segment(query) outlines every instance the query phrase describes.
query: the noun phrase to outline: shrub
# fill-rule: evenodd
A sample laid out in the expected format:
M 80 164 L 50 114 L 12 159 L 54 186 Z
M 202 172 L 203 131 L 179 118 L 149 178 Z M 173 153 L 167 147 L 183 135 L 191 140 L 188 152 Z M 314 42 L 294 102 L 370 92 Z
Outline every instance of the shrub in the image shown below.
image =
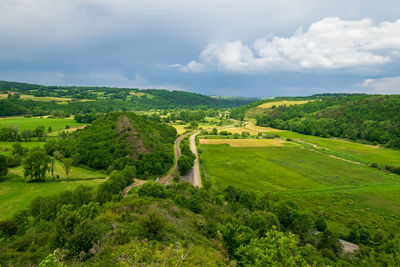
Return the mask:
M 163 239 L 163 238 L 165 234 L 165 225 L 166 223 L 164 218 L 160 215 L 154 211 L 152 211 L 140 219 L 140 226 L 142 229 L 142 233 L 143 237 L 152 240 L 156 239 L 157 240 Z
M 322 218 L 318 218 L 317 220 L 316 218 L 315 224 L 317 231 L 324 232 L 327 227 L 327 225 L 324 219 Z
M 149 196 L 159 198 L 166 198 L 168 194 L 166 189 L 165 186 L 159 183 L 153 182 L 148 182 L 143 185 L 142 185 L 138 191 L 139 196 Z
M 16 234 L 18 229 L 18 225 L 13 221 L 11 220 L 7 220 L 9 221 L 1 221 L 0 224 L 0 233 L 4 233 L 2 234 L 9 237 Z
M 21 165 L 22 159 L 20 155 L 18 154 L 14 155 L 9 155 L 7 159 L 7 163 L 8 167 L 16 167 L 20 165 Z

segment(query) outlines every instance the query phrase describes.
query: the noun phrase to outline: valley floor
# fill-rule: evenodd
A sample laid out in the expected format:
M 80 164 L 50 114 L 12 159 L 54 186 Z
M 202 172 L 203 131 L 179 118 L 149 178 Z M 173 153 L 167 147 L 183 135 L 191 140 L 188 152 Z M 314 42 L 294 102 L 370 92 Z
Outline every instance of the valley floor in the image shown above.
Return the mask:
M 356 223 L 377 229 L 393 230 L 398 228 L 398 222 L 400 218 L 400 176 L 369 167 L 370 163 L 374 162 L 380 165 L 400 165 L 400 151 L 355 143 L 343 140 L 303 135 L 288 131 L 274 131 L 273 132 L 279 134 L 280 139 L 206 139 L 200 140 L 202 170 L 206 179 L 210 179 L 213 185 L 222 189 L 230 185 L 260 192 L 277 192 L 281 198 L 294 200 L 297 204 L 313 213 L 321 215 L 328 221 L 330 228 L 344 235 L 348 234 L 349 228 L 352 224 Z M 262 132 L 263 128 L 249 124 L 250 130 Z M 271 132 L 269 128 L 265 128 L 265 132 Z

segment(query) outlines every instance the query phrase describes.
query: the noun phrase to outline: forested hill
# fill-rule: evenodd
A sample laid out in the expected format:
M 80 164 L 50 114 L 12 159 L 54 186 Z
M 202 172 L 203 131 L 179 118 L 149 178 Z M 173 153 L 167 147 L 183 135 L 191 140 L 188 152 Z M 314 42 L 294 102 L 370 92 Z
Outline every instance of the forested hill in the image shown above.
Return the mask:
M 32 84 L 12 82 L 0 81 L 0 92 L 6 95 L 9 91 L 39 97 L 52 97 L 67 98 L 73 100 L 78 100 L 82 99 L 89 100 L 107 101 L 118 100 L 126 102 L 123 106 L 127 109 L 141 110 L 150 109 L 162 109 L 185 108 L 195 109 L 202 108 L 231 108 L 245 105 L 255 100 L 254 99 L 238 98 L 217 98 L 189 92 L 181 91 L 172 91 L 157 89 L 114 88 L 110 87 L 66 86 L 47 86 Z M 91 104 L 83 102 L 81 106 L 90 106 Z M 113 102 L 109 103 L 112 107 Z
M 292 130 L 301 133 L 312 135 L 327 137 L 331 136 L 340 137 L 356 140 L 363 140 L 372 143 L 377 143 L 384 144 L 388 147 L 396 148 L 400 149 L 400 95 L 350 95 L 345 96 L 326 96 L 316 101 L 312 101 L 301 105 L 283 106 L 267 109 L 264 113 L 257 116 L 257 124 L 261 126 L 268 126 L 280 129 Z
M 83 164 L 95 169 L 121 170 L 127 165 L 135 166 L 137 177 L 141 177 L 146 178 L 163 174 L 169 170 L 172 165 L 174 156 L 173 149 L 173 145 L 176 135 L 176 131 L 173 127 L 160 123 L 151 120 L 147 117 L 137 115 L 132 113 L 114 112 L 96 120 L 85 128 L 74 132 L 65 136 L 60 140 L 46 143 L 46 148 L 50 154 L 56 154 L 60 153 L 65 157 L 72 158 L 75 164 Z

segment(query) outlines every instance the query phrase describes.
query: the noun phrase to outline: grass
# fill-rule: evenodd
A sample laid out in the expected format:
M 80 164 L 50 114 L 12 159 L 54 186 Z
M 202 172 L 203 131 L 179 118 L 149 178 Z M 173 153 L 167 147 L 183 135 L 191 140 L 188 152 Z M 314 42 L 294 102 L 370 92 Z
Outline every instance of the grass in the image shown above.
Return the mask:
M 67 178 L 60 162 L 56 162 L 55 171 L 55 175 L 59 174 L 62 178 L 58 181 L 53 181 L 50 174 L 48 173 L 46 178 L 46 182 L 36 183 L 28 183 L 22 178 L 23 174 L 23 170 L 22 166 L 10 169 L 7 177 L 0 182 L 0 220 L 9 219 L 15 211 L 27 208 L 32 199 L 33 199 L 37 196 L 47 196 L 59 193 L 66 190 L 72 190 L 80 185 L 84 185 L 97 186 L 106 180 L 104 179 L 93 179 L 95 178 L 104 177 L 104 174 L 82 168 L 72 167 L 69 175 Z
M 258 133 L 259 132 L 251 129 L 248 129 L 244 127 L 229 127 L 231 128 L 226 128 L 219 130 L 221 131 L 225 131 L 229 132 L 233 134 L 235 133 L 242 134 L 244 132 L 248 132 L 252 135 L 257 135 Z
M 39 97 L 32 95 L 28 95 L 20 94 L 20 99 L 25 100 L 43 101 L 47 102 L 52 101 L 54 101 L 60 104 L 65 104 L 72 100 L 75 101 L 85 102 L 90 101 L 94 101 L 90 99 L 76 99 L 61 97 Z M 8 94 L 0 94 L 0 99 L 4 99 L 8 98 Z M 32 92 L 34 91 L 32 90 L 31 90 Z
M 282 132 L 282 130 L 272 128 L 268 127 L 266 127 L 256 126 L 253 122 L 249 122 L 248 124 L 243 127 L 247 130 L 252 130 L 258 132 L 263 132 L 261 133 L 268 132 Z
M 170 126 L 174 127 L 177 131 L 178 135 L 180 135 L 188 131 L 195 131 L 192 129 L 186 129 L 184 128 L 190 126 L 190 123 L 181 124 L 177 123 L 171 123 Z M 211 119 L 206 122 L 199 122 L 198 125 L 200 130 L 200 128 L 208 130 L 215 128 L 219 128 L 222 127 L 211 123 L 213 120 Z M 225 129 L 220 129 L 223 130 L 227 130 Z M 243 131 L 247 131 L 249 130 L 245 130 Z
M 324 217 L 328 222 L 330 228 L 344 235 L 348 233 L 348 227 L 355 222 L 375 229 L 380 228 L 388 230 L 393 230 L 397 229 L 400 216 L 400 176 L 379 171 L 362 164 L 356 164 L 331 157 L 324 153 L 320 153 L 298 146 L 242 147 L 231 147 L 227 145 L 208 145 L 200 144 L 203 172 L 206 177 L 210 179 L 213 185 L 219 188 L 224 188 L 231 185 L 244 189 L 249 189 L 262 193 L 267 191 L 276 192 L 284 199 L 294 199 L 299 206 Z
M 280 139 L 200 139 L 200 144 L 215 145 L 226 144 L 230 146 L 231 147 L 262 147 L 279 146 L 287 145 L 292 144 L 284 140 Z
M 44 101 L 49 101 L 64 102 L 64 103 L 72 100 L 72 98 L 53 97 L 38 97 L 31 95 L 22 95 L 24 94 L 20 95 L 20 99 L 27 100 Z M 0 94 L 0 98 L 7 98 L 8 96 L 8 94 Z
M 65 129 L 66 125 L 70 126 L 71 128 L 75 128 L 86 124 L 78 123 L 74 119 L 65 118 L 67 119 L 59 118 L 47 118 L 33 117 L 29 118 L 17 117 L 8 118 L 0 119 L 0 128 L 7 127 L 16 127 L 20 130 L 33 130 L 40 126 L 45 126 L 45 133 L 47 133 L 48 127 L 51 126 L 53 131 L 57 131 L 60 130 Z
M 307 100 L 295 101 L 284 100 L 280 101 L 277 101 L 264 103 L 256 107 L 249 109 L 246 113 L 246 118 L 254 118 L 259 114 L 264 113 L 266 109 L 269 109 L 273 107 L 273 106 L 277 106 L 276 107 L 285 105 L 287 106 L 299 104 L 303 104 L 307 103 L 311 101 L 316 101 L 314 100 Z
M 374 162 L 378 164 L 382 167 L 389 165 L 400 166 L 400 150 L 395 150 L 377 146 L 352 142 L 335 138 L 327 138 L 305 135 L 289 131 L 281 131 L 277 134 L 284 138 L 289 138 L 307 143 L 326 152 L 332 152 L 334 155 L 367 164 L 373 163 Z
M 276 107 L 285 105 L 287 106 L 299 104 L 304 104 L 309 102 L 310 100 L 295 101 L 281 100 L 283 101 L 270 102 L 264 103 L 258 106 L 258 108 L 266 109 L 270 108 L 274 106 L 276 106 Z
M 0 142 L 0 153 L 3 154 L 7 155 L 11 153 L 12 149 L 12 145 L 16 142 Z M 21 145 L 25 148 L 32 149 L 30 148 L 37 147 L 43 147 L 45 143 L 46 142 L 20 142 Z

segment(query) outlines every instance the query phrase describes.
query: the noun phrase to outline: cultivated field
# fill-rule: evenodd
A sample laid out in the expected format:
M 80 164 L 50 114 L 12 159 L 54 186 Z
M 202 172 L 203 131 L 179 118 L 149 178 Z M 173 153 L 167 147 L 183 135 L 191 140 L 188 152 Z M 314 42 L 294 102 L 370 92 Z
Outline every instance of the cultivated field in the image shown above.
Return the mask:
M 284 100 L 280 101 L 277 101 L 264 103 L 256 107 L 252 108 L 246 112 L 246 118 L 249 119 L 253 119 L 257 116 L 256 115 L 263 113 L 267 109 L 269 109 L 273 107 L 274 106 L 276 107 L 285 105 L 287 106 L 294 105 L 298 105 L 307 103 L 310 101 L 316 101 L 314 100 L 309 100 L 293 101 Z
M 269 102 L 259 105 L 258 108 L 266 109 L 270 108 L 274 106 L 276 106 L 276 107 L 285 105 L 287 106 L 299 104 L 304 104 L 309 102 L 311 100 L 297 101 L 291 101 L 284 100 L 280 101 L 274 102 Z
M 231 147 L 265 147 L 276 146 L 291 145 L 291 143 L 281 139 L 200 139 L 200 144 L 213 145 L 227 144 Z
M 367 162 L 376 162 L 382 164 L 395 164 L 399 162 L 400 151 L 381 148 L 334 139 L 330 139 L 301 135 L 287 131 L 280 131 L 279 136 L 286 138 L 292 138 L 296 146 L 234 147 L 225 144 L 230 141 L 245 142 L 251 139 L 201 140 L 200 144 L 203 171 L 204 175 L 211 180 L 214 187 L 223 188 L 232 185 L 239 188 L 255 190 L 260 193 L 269 192 L 278 193 L 282 199 L 295 199 L 300 206 L 324 217 L 332 229 L 343 234 L 347 234 L 350 226 L 354 221 L 366 226 L 391 230 L 397 229 L 400 216 L 400 176 L 377 170 L 368 166 Z M 258 141 L 270 141 L 275 142 L 280 139 L 252 139 Z M 359 160 L 362 164 L 357 164 L 346 159 Z M 217 146 L 217 142 L 225 143 Z

